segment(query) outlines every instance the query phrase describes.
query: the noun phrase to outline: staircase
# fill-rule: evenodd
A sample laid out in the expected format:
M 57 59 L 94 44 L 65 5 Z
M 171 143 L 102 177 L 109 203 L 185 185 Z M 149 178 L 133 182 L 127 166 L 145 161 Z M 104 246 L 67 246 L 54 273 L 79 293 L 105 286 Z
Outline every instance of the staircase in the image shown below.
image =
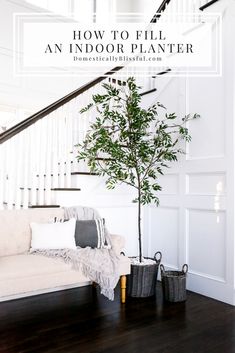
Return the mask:
M 94 177 L 85 164 L 77 163 L 76 156 L 76 144 L 82 142 L 89 126 L 95 120 L 95 113 L 90 111 L 81 115 L 79 111 L 91 101 L 92 95 L 103 92 L 102 83 L 107 82 L 115 85 L 126 84 L 117 74 L 121 71 L 129 70 L 128 68 L 116 67 L 102 76 L 97 78 L 14 126 L 0 134 L 0 209 L 16 209 L 34 207 L 59 207 L 57 195 L 63 193 L 80 193 L 80 188 L 73 188 L 72 178 L 78 175 Z M 162 13 L 181 12 L 198 12 L 199 8 L 203 10 L 213 4 L 216 0 L 210 1 L 164 0 L 151 22 L 155 22 L 161 19 Z M 148 78 L 141 83 L 144 88 L 142 96 L 156 92 L 155 84 L 159 76 L 166 75 L 170 72 L 170 68 L 164 68 L 150 78 Z M 131 71 L 128 76 L 135 75 Z

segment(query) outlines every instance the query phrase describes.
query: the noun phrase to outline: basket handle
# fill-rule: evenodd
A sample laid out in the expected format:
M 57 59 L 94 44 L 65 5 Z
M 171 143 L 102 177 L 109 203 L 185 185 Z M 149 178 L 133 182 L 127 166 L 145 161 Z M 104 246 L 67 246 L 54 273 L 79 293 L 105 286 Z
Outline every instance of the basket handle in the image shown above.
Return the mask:
M 165 273 L 165 268 L 163 264 L 161 264 L 160 267 L 162 273 Z
M 155 253 L 154 256 L 154 260 L 158 263 L 160 263 L 162 259 L 162 253 L 159 251 Z M 160 258 L 157 258 L 158 257 Z
M 185 263 L 182 267 L 182 272 L 186 274 L 188 271 L 188 265 L 186 264 Z

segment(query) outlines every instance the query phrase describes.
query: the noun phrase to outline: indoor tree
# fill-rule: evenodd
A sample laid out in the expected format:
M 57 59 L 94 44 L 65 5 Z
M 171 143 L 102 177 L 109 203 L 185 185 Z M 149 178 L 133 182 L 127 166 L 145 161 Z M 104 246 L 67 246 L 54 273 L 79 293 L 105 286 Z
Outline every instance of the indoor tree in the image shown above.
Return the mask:
M 86 160 L 91 171 L 103 176 L 107 176 L 106 184 L 107 188 L 112 189 L 119 183 L 124 183 L 132 187 L 136 190 L 136 198 L 132 201 L 138 204 L 138 229 L 139 251 L 139 261 L 143 262 L 142 249 L 141 212 L 141 206 L 154 202 L 157 206 L 159 203 L 159 199 L 157 195 L 161 188 L 158 181 L 158 176 L 164 174 L 165 169 L 169 167 L 170 163 L 177 160 L 178 155 L 185 152 L 179 146 L 179 139 L 189 142 L 191 139 L 186 125 L 189 120 L 197 118 L 198 114 L 192 116 L 188 115 L 180 119 L 173 113 L 168 114 L 165 107 L 158 102 L 147 109 L 141 108 L 141 96 L 139 92 L 139 88 L 136 84 L 134 78 L 129 78 L 124 85 L 117 87 L 107 84 L 103 84 L 104 94 L 99 94 L 93 95 L 91 103 L 81 110 L 81 114 L 92 109 L 92 114 L 96 114 L 95 122 L 91 125 L 82 144 L 78 144 L 78 160 Z

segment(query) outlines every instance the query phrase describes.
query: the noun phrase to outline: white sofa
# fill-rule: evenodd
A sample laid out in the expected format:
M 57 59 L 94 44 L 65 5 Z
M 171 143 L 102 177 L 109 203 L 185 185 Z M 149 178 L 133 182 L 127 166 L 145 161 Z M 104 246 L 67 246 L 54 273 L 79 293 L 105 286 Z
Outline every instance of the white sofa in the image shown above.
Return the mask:
M 32 255 L 28 253 L 31 241 L 31 235 L 30 222 L 46 223 L 55 217 L 63 218 L 64 212 L 62 208 L 45 208 L 43 209 L 11 210 L 6 210 L 0 211 L 0 301 L 8 300 L 42 293 L 91 284 L 88 278 L 84 277 L 79 271 L 72 270 L 70 265 L 66 264 L 63 260 L 49 258 L 39 255 Z M 121 254 L 120 259 L 121 293 L 121 300 L 124 304 L 125 300 L 126 275 L 130 273 L 130 260 Z M 124 238 L 116 235 L 111 235 L 112 242 L 115 252 L 119 255 L 124 246 Z

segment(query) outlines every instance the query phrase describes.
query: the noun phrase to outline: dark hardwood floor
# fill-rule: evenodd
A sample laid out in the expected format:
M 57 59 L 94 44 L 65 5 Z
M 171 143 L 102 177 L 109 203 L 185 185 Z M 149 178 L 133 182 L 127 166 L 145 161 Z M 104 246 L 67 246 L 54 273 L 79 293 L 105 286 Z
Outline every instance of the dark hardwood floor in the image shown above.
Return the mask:
M 129 299 L 125 306 L 120 304 L 118 289 L 116 293 L 116 298 L 114 302 L 110 302 L 98 293 L 98 288 L 85 287 L 6 302 L 0 304 L 0 353 L 7 353 L 45 353 L 49 352 L 64 353 L 175 353 L 231 353 L 235 352 L 235 308 L 217 301 L 189 292 L 187 303 L 169 304 L 163 303 L 160 285 L 159 285 L 157 298 L 141 299 Z

